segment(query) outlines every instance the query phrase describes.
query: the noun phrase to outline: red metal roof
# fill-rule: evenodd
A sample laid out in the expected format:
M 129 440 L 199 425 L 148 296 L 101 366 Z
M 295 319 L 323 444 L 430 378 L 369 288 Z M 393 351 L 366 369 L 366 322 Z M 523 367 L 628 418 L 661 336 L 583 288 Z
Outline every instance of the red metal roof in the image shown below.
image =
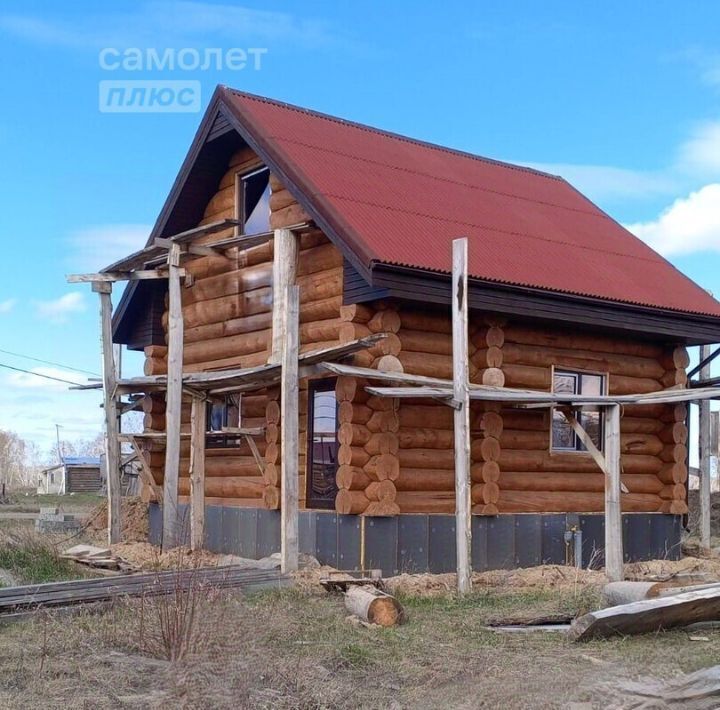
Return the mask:
M 331 214 L 343 227 L 348 245 L 369 265 L 374 261 L 449 273 L 452 239 L 468 236 L 470 276 L 489 281 L 685 312 L 720 316 L 720 303 L 559 177 L 421 142 L 264 98 L 224 89 L 226 100 L 266 146 L 297 176 L 303 191 L 321 213 Z

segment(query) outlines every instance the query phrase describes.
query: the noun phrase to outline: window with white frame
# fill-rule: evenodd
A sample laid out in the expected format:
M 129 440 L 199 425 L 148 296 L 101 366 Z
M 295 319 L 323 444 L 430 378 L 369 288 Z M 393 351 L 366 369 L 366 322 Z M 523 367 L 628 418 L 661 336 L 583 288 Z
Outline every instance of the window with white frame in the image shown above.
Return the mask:
M 555 369 L 553 375 L 553 392 L 565 394 L 604 395 L 606 391 L 606 375 L 559 369 Z M 553 408 L 552 416 L 551 451 L 570 451 L 585 452 L 586 448 L 566 419 L 563 413 Z M 599 407 L 585 408 L 578 413 L 578 421 L 598 449 L 602 450 L 602 436 L 603 418 Z

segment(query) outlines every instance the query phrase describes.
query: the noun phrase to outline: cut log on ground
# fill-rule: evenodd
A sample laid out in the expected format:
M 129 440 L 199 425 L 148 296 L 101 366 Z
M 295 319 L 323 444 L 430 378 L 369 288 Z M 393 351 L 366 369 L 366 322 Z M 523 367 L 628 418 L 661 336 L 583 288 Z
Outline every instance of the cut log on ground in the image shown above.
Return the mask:
M 570 639 L 574 641 L 585 641 L 592 638 L 609 637 L 615 635 L 634 635 L 685 626 L 700 622 L 720 619 L 720 586 L 664 597 L 644 600 L 612 607 L 587 614 L 574 621 L 569 632 Z
M 613 606 L 632 603 L 646 599 L 665 597 L 691 592 L 714 588 L 720 590 L 720 582 L 680 586 L 671 582 L 637 581 L 611 582 L 603 587 L 603 598 L 608 606 Z
M 396 598 L 372 586 L 351 587 L 345 594 L 345 605 L 349 612 L 367 623 L 375 624 L 386 627 L 391 627 L 403 622 L 404 610 Z

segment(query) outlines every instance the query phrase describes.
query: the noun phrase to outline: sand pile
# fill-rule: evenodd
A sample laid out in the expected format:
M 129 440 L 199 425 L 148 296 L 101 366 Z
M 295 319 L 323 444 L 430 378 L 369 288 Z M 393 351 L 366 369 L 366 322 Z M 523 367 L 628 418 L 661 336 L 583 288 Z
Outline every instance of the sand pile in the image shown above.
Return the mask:
M 143 503 L 139 497 L 122 498 L 121 506 L 122 526 L 122 540 L 130 542 L 134 541 L 141 542 L 147 541 L 149 530 L 148 507 L 147 503 Z M 89 534 L 105 534 L 107 529 L 107 501 L 105 500 L 88 514 L 86 521 L 87 530 Z
M 192 552 L 188 547 L 179 547 L 163 553 L 160 548 L 147 542 L 132 542 L 128 541 L 115 544 L 111 546 L 112 551 L 138 569 L 153 570 L 191 569 L 196 567 L 219 566 L 231 563 L 232 555 L 221 555 L 205 551 Z
M 579 587 L 603 585 L 604 577 L 601 572 L 589 570 L 578 570 L 574 568 L 556 565 L 545 565 L 537 567 L 511 570 L 496 570 L 478 573 L 474 573 L 472 579 L 474 589 L 486 588 L 575 590 Z M 389 578 L 385 582 L 389 592 L 413 595 L 427 595 L 453 593 L 456 589 L 456 575 L 452 573 L 446 574 L 404 574 Z

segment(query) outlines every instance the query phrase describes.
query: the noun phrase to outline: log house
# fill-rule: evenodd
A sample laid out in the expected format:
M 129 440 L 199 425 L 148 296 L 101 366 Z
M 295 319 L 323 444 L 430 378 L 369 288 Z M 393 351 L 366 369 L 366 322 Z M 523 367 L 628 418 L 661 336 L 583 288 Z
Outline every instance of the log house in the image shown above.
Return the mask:
M 618 397 L 683 389 L 687 386 L 688 346 L 720 341 L 720 304 L 558 177 L 416 141 L 220 86 L 214 96 L 152 234 L 149 245 L 180 232 L 232 220 L 232 225 L 197 238 L 184 256 L 180 299 L 183 373 L 201 373 L 253 367 L 283 360 L 280 319 L 290 297 L 273 291 L 274 269 L 289 269 L 299 292 L 298 350 L 301 354 L 383 333 L 385 337 L 353 355 L 350 365 L 385 372 L 453 380 L 450 256 L 452 239 L 466 235 L 469 247 L 467 376 L 470 384 L 553 393 Z M 203 418 L 190 416 L 197 402 L 185 392 L 179 409 L 182 435 L 207 419 L 202 475 L 193 474 L 190 440 L 180 437 L 177 493 L 182 507 L 201 480 L 205 490 L 205 545 L 217 550 L 258 555 L 277 549 L 284 476 L 292 476 L 300 510 L 299 548 L 339 567 L 380 567 L 385 571 L 454 569 L 453 525 L 456 509 L 455 412 L 441 400 L 371 395 L 369 379 L 329 374 L 301 375 L 296 399 L 297 439 L 283 438 L 283 391 L 279 385 L 207 399 Z M 599 538 L 605 502 L 606 478 L 587 446 L 601 448 L 607 418 L 601 407 L 580 410 L 577 423 L 592 441 L 585 442 L 559 407 L 526 408 L 470 399 L 470 483 L 474 566 L 489 567 L 553 561 L 565 555 L 564 530 L 583 528 L 586 555 Z M 688 404 L 681 402 L 623 405 L 618 426 L 627 560 L 679 554 L 679 530 L 687 508 Z M 166 279 L 131 280 L 113 320 L 113 341 L 145 353 L 145 375 L 168 375 L 171 305 Z M 161 436 L 141 441 L 151 479 L 142 493 L 157 515 L 157 491 L 166 486 L 166 442 Z M 163 434 L 167 424 L 165 392 L 146 392 L 142 405 L 146 432 Z M 276 230 L 276 237 L 248 247 L 212 248 L 231 238 Z M 257 427 L 263 434 L 253 440 L 229 432 Z M 292 241 L 276 260 L 279 233 Z

